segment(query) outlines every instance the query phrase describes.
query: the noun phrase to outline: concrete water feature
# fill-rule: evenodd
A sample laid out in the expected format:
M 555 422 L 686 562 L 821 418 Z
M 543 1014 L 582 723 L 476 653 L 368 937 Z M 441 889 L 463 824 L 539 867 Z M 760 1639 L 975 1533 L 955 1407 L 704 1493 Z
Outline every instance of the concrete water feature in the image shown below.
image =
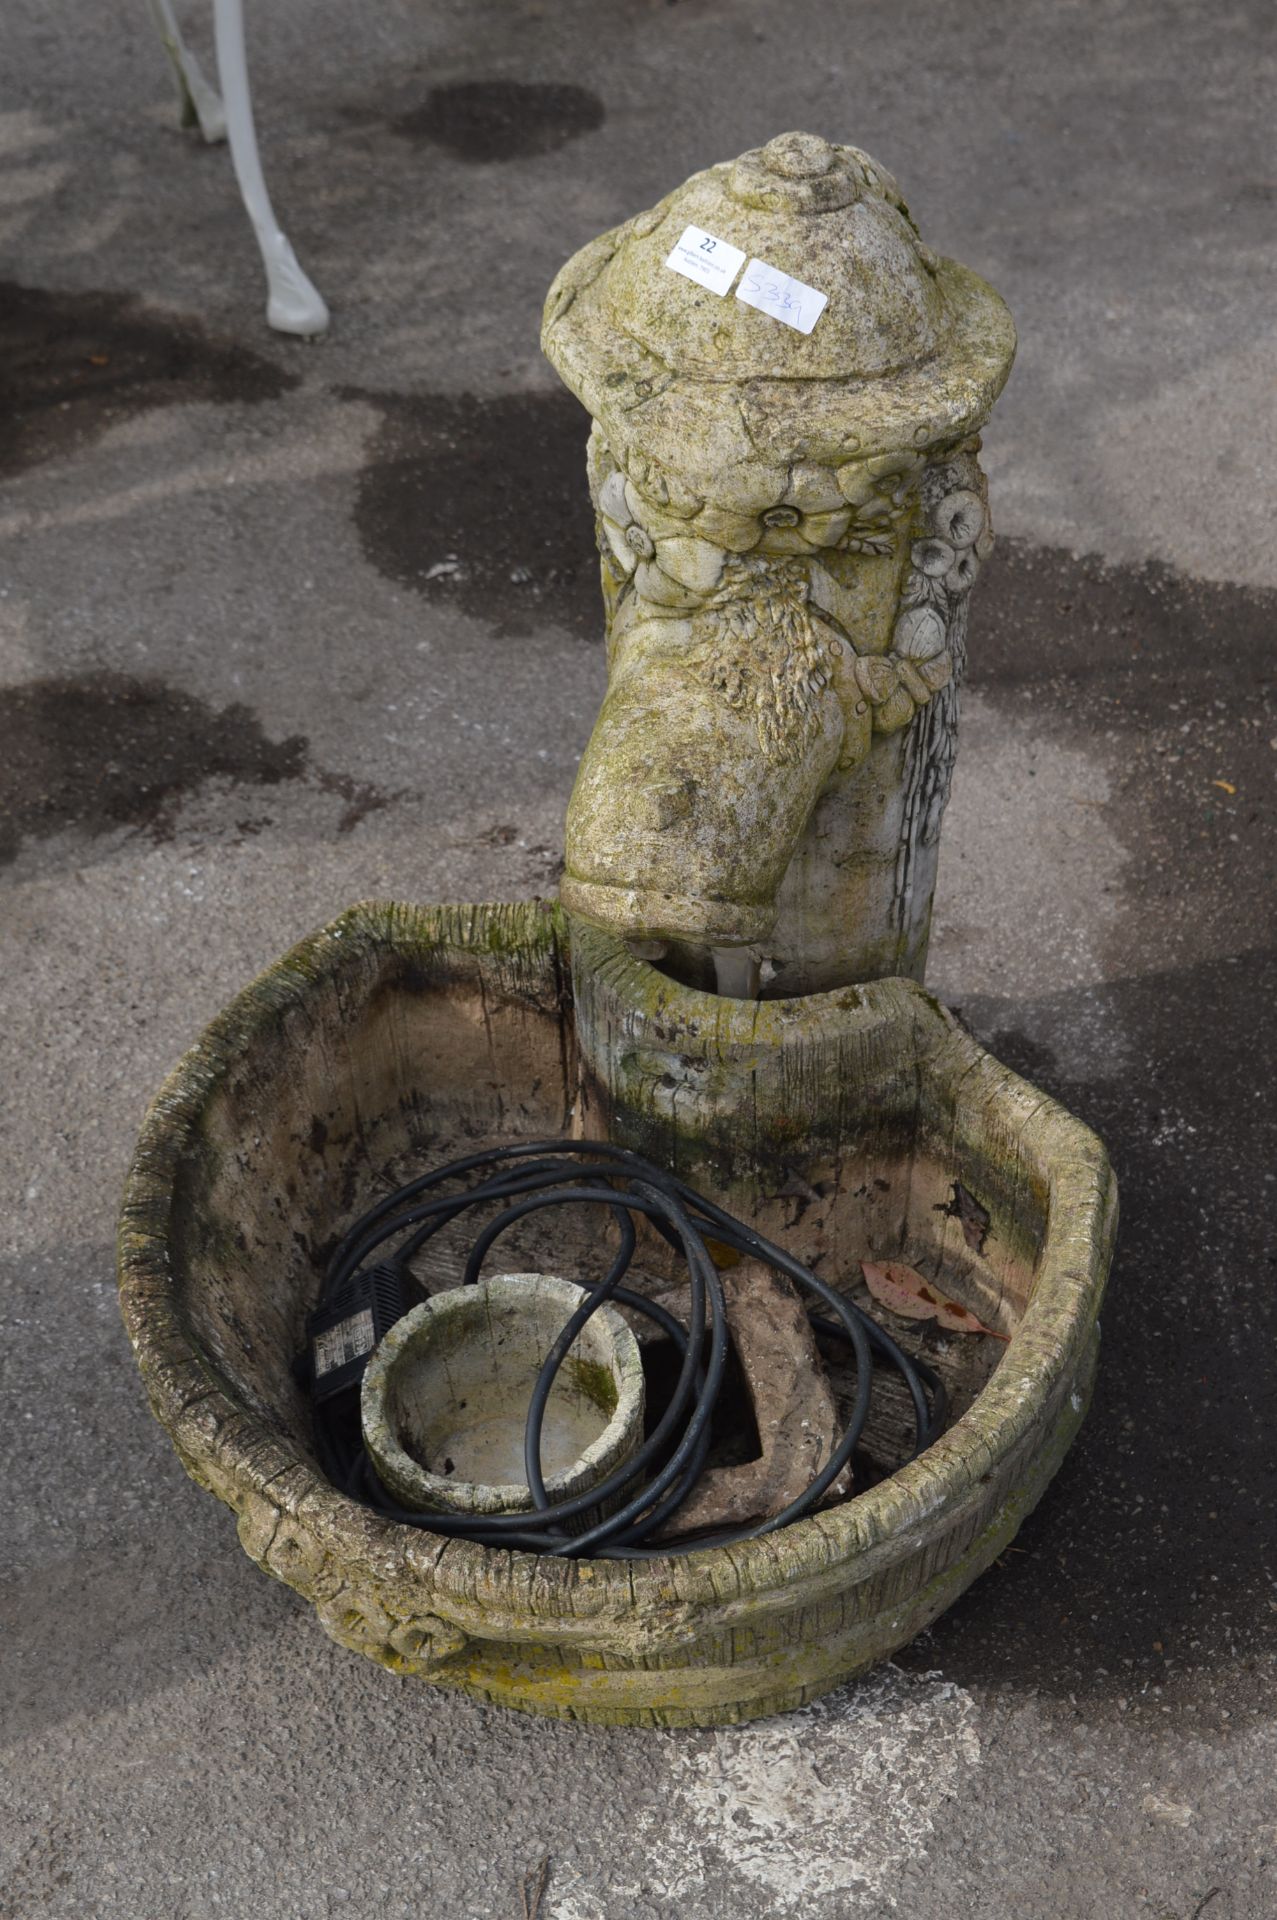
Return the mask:
M 940 830 L 954 758 L 969 595 L 992 541 L 977 435 L 1010 372 L 1016 337 L 1006 305 L 982 279 L 924 244 L 893 176 L 859 149 L 794 132 L 701 175 L 577 254 L 557 277 L 545 309 L 543 348 L 594 419 L 589 461 L 608 621 L 609 692 L 579 768 L 567 818 L 564 904 L 590 918 L 668 943 L 676 970 L 696 977 L 695 949 L 748 960 L 773 994 L 795 996 L 880 976 L 924 974 Z
M 121 1297 L 152 1399 L 190 1472 L 236 1510 L 245 1549 L 314 1604 L 334 1637 L 394 1668 L 538 1712 L 620 1723 L 713 1725 L 799 1705 L 905 1644 L 1001 1552 L 1052 1476 L 1087 1407 L 1117 1204 L 1108 1159 L 1091 1132 L 980 1049 L 921 988 L 939 824 L 952 767 L 967 595 L 989 538 L 976 435 L 1007 374 L 1014 338 L 1003 303 L 972 274 L 929 253 L 891 177 L 859 150 L 790 134 L 705 175 L 576 257 L 547 303 L 546 347 L 600 416 L 592 463 L 609 631 L 610 690 L 571 803 L 563 910 L 364 908 L 331 925 L 238 997 L 160 1094 L 140 1143 L 121 1228 Z M 424 1537 L 373 1514 L 328 1486 L 310 1454 L 308 1410 L 289 1369 L 317 1280 L 315 1258 L 358 1196 L 440 1137 L 527 1139 L 567 1129 L 634 1146 L 778 1235 L 795 1182 L 817 1202 L 787 1229 L 794 1252 L 844 1282 L 861 1259 L 907 1260 L 1008 1337 L 1007 1353 L 936 1445 L 865 1492 L 760 1540 L 636 1564 L 554 1561 Z M 725 249 L 727 280 L 682 257 L 690 238 Z
M 1254 1359 L 1272 1335 L 1263 1183 L 1274 1162 L 1263 1012 L 1270 999 L 1272 539 L 1262 234 L 1271 217 L 1270 10 L 1247 0 L 1228 20 L 1161 4 L 1096 8 L 1087 24 L 1036 0 L 975 14 L 915 0 L 884 14 L 811 0 L 797 34 L 762 1 L 669 7 L 623 0 L 600 33 L 595 5 L 474 0 L 384 11 L 354 60 L 348 14 L 329 0 L 286 1 L 257 17 L 254 80 L 272 98 L 267 176 L 337 303 L 323 347 L 297 346 L 263 328 L 258 260 L 219 154 L 177 138 L 165 69 L 134 0 L 107 0 L 60 36 L 35 0 L 14 0 L 5 81 L 11 271 L 84 332 L 54 406 L 26 414 L 27 463 L 5 481 L 4 713 L 40 710 L 46 778 L 0 777 L 26 825 L 3 886 L 9 1377 L 24 1477 L 6 1511 L 6 1896 L 24 1914 L 316 1916 L 519 1913 L 522 1874 L 552 1855 L 547 1920 L 762 1920 L 797 1903 L 811 1917 L 1011 1908 L 1027 1920 L 1123 1913 L 1178 1920 L 1249 1920 L 1273 1910 L 1274 1624 L 1265 1536 L 1272 1410 Z M 859 143 L 899 172 L 926 238 L 989 278 L 1016 314 L 1021 353 L 984 441 L 999 540 L 976 586 L 960 751 L 944 833 L 927 983 L 983 1042 L 1100 1131 L 1121 1171 L 1123 1218 L 1095 1399 L 1064 1468 L 1011 1552 L 890 1667 L 774 1724 L 645 1738 L 519 1717 L 387 1675 L 316 1634 L 310 1608 L 228 1547 L 226 1511 L 189 1482 L 142 1396 L 109 1276 L 118 1189 L 153 1087 L 219 1008 L 277 953 L 366 893 L 477 901 L 552 893 L 566 796 L 603 692 L 592 518 L 580 478 L 587 419 L 537 354 L 539 303 L 563 259 L 695 170 L 795 124 Z M 434 91 L 517 77 L 535 98 L 572 79 L 595 95 L 594 128 L 521 162 L 460 155 L 396 125 Z M 275 398 L 201 387 L 198 342 L 274 370 Z M 163 386 L 123 353 L 129 315 L 193 350 Z M 110 737 L 98 788 L 83 765 L 92 716 Z M 426 470 L 462 480 L 456 511 L 416 483 Z M 252 757 L 289 739 L 289 768 L 265 785 Z M 411 1843 L 389 1852 L 383 1814 L 394 1803 Z M 380 790 L 375 811 L 335 790 L 335 778 Z M 536 447 L 542 478 L 507 494 Z

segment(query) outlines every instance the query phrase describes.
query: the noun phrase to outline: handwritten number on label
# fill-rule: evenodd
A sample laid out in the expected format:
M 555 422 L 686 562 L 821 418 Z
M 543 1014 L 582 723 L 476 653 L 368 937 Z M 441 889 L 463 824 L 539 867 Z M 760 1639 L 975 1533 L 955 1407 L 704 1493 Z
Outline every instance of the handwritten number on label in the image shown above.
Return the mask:
M 810 334 L 828 302 L 825 295 L 783 271 L 757 259 L 752 259 L 736 292 L 740 300 L 805 335 Z
M 774 279 L 762 280 L 756 275 L 747 275 L 743 285 L 748 293 L 772 307 L 777 307 L 793 316 L 796 321 L 801 320 L 802 310 L 802 299 L 796 296 L 793 286 Z

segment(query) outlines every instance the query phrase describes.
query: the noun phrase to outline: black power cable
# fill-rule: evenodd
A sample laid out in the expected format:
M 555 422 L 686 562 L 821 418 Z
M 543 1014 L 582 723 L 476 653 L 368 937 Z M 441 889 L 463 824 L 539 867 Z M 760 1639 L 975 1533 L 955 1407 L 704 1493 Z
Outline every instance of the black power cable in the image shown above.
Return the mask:
M 880 1326 L 786 1251 L 638 1154 L 606 1142 L 551 1140 L 494 1148 L 455 1160 L 409 1182 L 365 1212 L 343 1237 L 329 1261 L 318 1306 L 307 1322 L 311 1346 L 298 1371 L 310 1379 L 321 1462 L 330 1479 L 344 1492 L 394 1521 L 492 1546 L 563 1556 L 645 1558 L 687 1553 L 767 1535 L 813 1510 L 853 1456 L 869 1409 L 875 1354 L 901 1372 L 913 1401 L 917 1455 L 933 1442 L 945 1425 L 948 1398 L 938 1373 L 907 1355 Z M 472 1207 L 496 1201 L 507 1203 L 474 1239 L 462 1280 L 474 1284 L 493 1243 L 516 1222 L 542 1209 L 580 1204 L 608 1207 L 618 1224 L 620 1246 L 607 1272 L 566 1322 L 541 1369 L 529 1403 L 525 1432 L 525 1468 L 534 1510 L 499 1515 L 409 1511 L 396 1504 L 383 1488 L 363 1447 L 358 1408 L 360 1383 L 373 1347 L 406 1308 L 408 1264 L 433 1236 Z M 797 1499 L 764 1521 L 696 1539 L 660 1543 L 655 1537 L 693 1488 L 703 1469 L 729 1350 L 729 1327 L 721 1283 L 706 1237 L 782 1273 L 831 1311 L 810 1317 L 818 1331 L 849 1341 L 855 1358 L 856 1389 L 851 1415 L 837 1448 Z M 540 1460 L 542 1420 L 558 1369 L 588 1319 L 610 1300 L 652 1319 L 673 1342 L 681 1363 L 673 1393 L 653 1431 L 628 1459 L 584 1493 L 553 1503 L 547 1494 Z M 636 1250 L 635 1215 L 645 1216 L 686 1261 L 689 1287 L 687 1327 L 660 1305 L 621 1285 Z M 484 1175 L 457 1193 L 435 1191 L 476 1172 Z M 392 1254 L 368 1265 L 380 1248 L 403 1235 Z

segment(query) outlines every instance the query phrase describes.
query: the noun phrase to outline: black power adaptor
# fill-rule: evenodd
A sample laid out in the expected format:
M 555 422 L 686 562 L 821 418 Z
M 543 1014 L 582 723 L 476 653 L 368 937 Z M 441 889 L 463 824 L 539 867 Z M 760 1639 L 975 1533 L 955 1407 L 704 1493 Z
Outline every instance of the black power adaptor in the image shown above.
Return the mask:
M 298 1356 L 293 1369 L 299 1384 L 309 1389 L 314 1415 L 316 1443 L 324 1470 L 336 1484 L 343 1484 L 353 1462 L 362 1456 L 361 1390 L 363 1377 L 374 1348 L 397 1321 L 422 1297 L 402 1265 L 392 1261 L 356 1270 L 306 1318 L 307 1345 Z
M 387 1332 L 410 1309 L 409 1290 L 402 1268 L 391 1261 L 356 1271 L 308 1317 L 306 1326 L 311 1396 L 316 1406 L 359 1390 L 371 1353 Z

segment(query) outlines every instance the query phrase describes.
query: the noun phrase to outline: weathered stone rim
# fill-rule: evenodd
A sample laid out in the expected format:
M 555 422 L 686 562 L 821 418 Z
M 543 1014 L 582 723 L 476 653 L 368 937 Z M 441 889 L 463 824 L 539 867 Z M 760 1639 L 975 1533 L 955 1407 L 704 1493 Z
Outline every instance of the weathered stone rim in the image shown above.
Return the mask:
M 645 928 L 644 938 L 701 939 L 716 945 L 746 945 L 766 938 L 776 922 L 775 905 L 756 906 L 650 889 L 628 887 L 564 875 L 559 894 L 565 908 L 596 923 L 621 930 L 640 924 Z
M 316 978 L 338 972 L 353 951 L 480 951 L 496 939 L 542 952 L 548 967 L 567 940 L 567 924 L 558 910 L 531 903 L 425 909 L 394 903 L 360 903 L 300 943 L 239 994 L 212 1022 L 166 1080 L 146 1116 L 126 1182 L 119 1232 L 120 1306 L 153 1409 L 194 1477 L 210 1452 L 247 1498 L 260 1494 L 304 1519 L 328 1549 L 381 1578 L 426 1590 L 444 1617 L 479 1634 L 607 1647 L 615 1619 L 638 1620 L 655 1650 L 696 1632 L 785 1602 L 798 1582 L 813 1592 L 869 1577 L 973 1500 L 997 1463 L 1026 1441 L 1091 1344 L 1116 1220 L 1115 1190 L 1105 1150 L 1091 1130 L 991 1058 L 921 988 L 904 979 L 880 980 L 795 1003 L 830 1018 L 853 991 L 865 1014 L 885 1021 L 909 1013 L 943 1035 L 975 1086 L 993 1076 L 1023 1097 L 1037 1146 L 1057 1176 L 1035 1293 L 995 1375 L 971 1408 L 923 1457 L 847 1504 L 794 1524 L 780 1536 L 648 1563 L 561 1561 L 434 1538 L 384 1520 L 333 1490 L 297 1445 L 239 1403 L 184 1321 L 169 1245 L 175 1178 L 210 1093 L 250 1044 L 301 1002 Z M 759 1009 L 662 982 L 671 1002 L 728 1026 L 743 1043 L 758 1045 Z M 566 1600 L 590 1583 L 590 1611 L 572 1614 Z M 765 1003 L 761 1015 L 783 1020 L 786 1002 Z

